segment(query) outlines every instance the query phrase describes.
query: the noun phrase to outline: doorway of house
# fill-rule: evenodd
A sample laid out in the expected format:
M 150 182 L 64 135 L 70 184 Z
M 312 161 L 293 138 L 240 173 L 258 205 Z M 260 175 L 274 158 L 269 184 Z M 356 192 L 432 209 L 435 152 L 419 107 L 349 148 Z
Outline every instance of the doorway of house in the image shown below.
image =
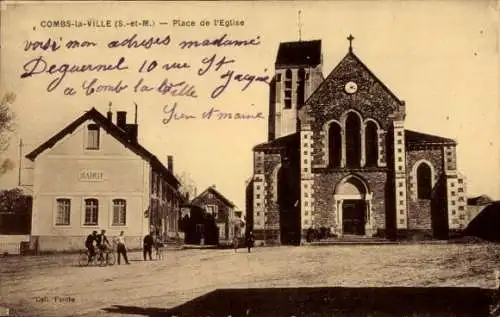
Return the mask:
M 344 200 L 343 203 L 342 217 L 343 231 L 344 234 L 357 235 L 365 235 L 366 204 L 365 200 L 357 199 L 359 200 Z

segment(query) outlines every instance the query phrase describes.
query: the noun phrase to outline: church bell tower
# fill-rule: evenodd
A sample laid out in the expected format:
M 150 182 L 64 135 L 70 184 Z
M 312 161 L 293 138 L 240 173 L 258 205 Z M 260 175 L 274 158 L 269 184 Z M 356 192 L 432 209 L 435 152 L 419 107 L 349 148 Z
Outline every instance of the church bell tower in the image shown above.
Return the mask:
M 275 74 L 270 86 L 269 126 L 268 137 L 269 141 L 297 132 L 298 110 L 321 82 L 323 81 L 322 68 L 321 40 L 314 40 L 312 41 L 284 42 L 280 44 L 275 64 Z

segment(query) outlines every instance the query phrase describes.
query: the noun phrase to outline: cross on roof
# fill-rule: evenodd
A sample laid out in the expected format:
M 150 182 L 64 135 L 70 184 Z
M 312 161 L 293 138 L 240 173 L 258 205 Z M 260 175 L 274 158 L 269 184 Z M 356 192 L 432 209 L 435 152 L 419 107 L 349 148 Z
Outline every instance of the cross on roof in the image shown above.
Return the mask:
M 349 41 L 349 51 L 352 52 L 352 41 L 355 39 L 352 35 L 351 33 L 347 38 Z

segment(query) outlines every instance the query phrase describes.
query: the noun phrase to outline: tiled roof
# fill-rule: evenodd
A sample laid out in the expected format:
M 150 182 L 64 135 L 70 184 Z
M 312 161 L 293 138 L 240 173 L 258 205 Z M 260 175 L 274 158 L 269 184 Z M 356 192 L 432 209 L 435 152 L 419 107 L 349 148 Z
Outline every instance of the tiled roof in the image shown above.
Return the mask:
M 191 204 L 192 204 L 196 205 L 196 201 L 208 193 L 211 193 L 218 197 L 221 200 L 227 205 L 234 209 L 235 205 L 235 204 L 228 199 L 218 191 L 216 190 L 214 186 L 210 186 L 204 191 L 202 193 L 192 200 Z
M 299 144 L 299 137 L 300 137 L 298 132 L 282 137 L 276 139 L 268 142 L 259 144 L 254 147 L 253 150 L 256 151 L 260 151 L 269 149 L 284 148 L 296 146 L 300 145 Z
M 280 44 L 275 64 L 277 66 L 296 66 L 300 65 L 309 66 L 316 66 L 321 63 L 321 40 L 314 40 L 312 41 L 286 42 Z
M 438 136 L 423 133 L 409 130 L 405 130 L 405 143 L 408 145 L 415 145 L 436 144 L 440 144 L 445 145 L 443 144 L 455 145 L 457 144 L 455 140 Z

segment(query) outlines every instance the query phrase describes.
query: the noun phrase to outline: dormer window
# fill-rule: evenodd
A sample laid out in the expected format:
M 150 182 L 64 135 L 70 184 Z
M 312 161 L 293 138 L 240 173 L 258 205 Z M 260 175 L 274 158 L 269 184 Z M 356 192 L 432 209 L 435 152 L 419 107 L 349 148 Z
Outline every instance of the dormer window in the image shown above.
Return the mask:
M 98 125 L 96 124 L 89 124 L 87 128 L 87 149 L 92 150 L 98 150 L 100 146 L 100 129 Z

